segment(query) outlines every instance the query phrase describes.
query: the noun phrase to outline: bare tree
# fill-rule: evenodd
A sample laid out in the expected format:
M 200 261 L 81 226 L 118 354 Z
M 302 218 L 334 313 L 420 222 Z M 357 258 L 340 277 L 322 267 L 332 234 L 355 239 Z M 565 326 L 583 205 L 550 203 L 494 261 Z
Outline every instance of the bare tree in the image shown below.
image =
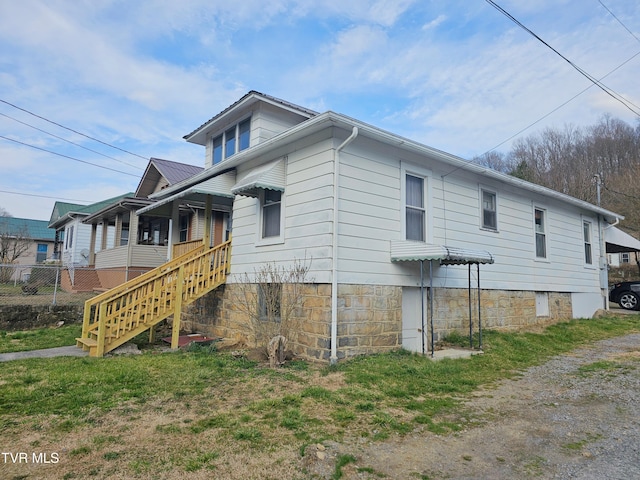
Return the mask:
M 28 233 L 27 227 L 25 226 L 18 229 L 11 229 L 6 219 L 0 218 L 0 265 L 3 265 L 0 269 L 0 283 L 5 283 L 10 281 L 13 270 L 9 267 L 3 266 L 13 264 L 16 260 L 27 252 L 32 244 L 32 240 Z
M 488 168 L 494 170 L 504 173 L 508 173 L 513 170 L 513 166 L 507 156 L 501 152 L 491 151 L 486 153 L 479 156 L 474 157 L 471 161 L 480 165 Z
M 0 217 L 12 217 L 12 216 L 4 207 L 0 207 Z
M 248 328 L 257 348 L 262 348 L 269 358 L 271 367 L 283 365 L 287 343 L 296 341 L 303 319 L 300 311 L 302 306 L 305 283 L 312 282 L 308 278 L 309 266 L 306 262 L 297 260 L 289 267 L 279 266 L 273 262 L 264 264 L 251 275 L 247 274 L 240 275 L 235 290 L 234 302 L 237 308 L 249 318 Z

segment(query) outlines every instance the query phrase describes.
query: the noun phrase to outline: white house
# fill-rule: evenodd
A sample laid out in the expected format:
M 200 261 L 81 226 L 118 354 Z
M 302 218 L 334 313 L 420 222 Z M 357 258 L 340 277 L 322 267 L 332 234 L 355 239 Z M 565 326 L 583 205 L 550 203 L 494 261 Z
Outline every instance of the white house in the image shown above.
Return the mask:
M 603 228 L 621 219 L 619 215 L 577 199 L 474 164 L 460 158 L 334 112 L 318 113 L 253 90 L 184 138 L 206 147 L 205 171 L 150 196 L 158 201 L 137 213 L 178 212 L 174 206 L 205 198 L 214 210 L 230 213 L 232 221 L 231 276 L 208 312 L 190 317 L 187 327 L 214 335 L 241 337 L 243 319 L 229 302 L 235 281 L 268 261 L 287 266 L 296 260 L 308 259 L 313 283 L 309 285 L 303 306 L 304 324 L 295 349 L 306 357 L 335 360 L 354 355 L 403 347 L 418 351 L 430 348 L 432 342 L 451 330 L 477 331 L 480 320 L 484 327 L 506 329 L 548 323 L 570 317 L 590 317 L 606 304 L 606 262 Z
M 102 208 L 106 205 L 123 197 L 117 197 L 89 205 L 83 205 L 57 201 L 55 202 L 49 222 L 48 227 L 64 235 L 64 242 L 62 243 L 61 252 L 58 252 L 59 258 L 66 267 L 70 268 L 89 265 L 90 249 L 91 226 L 82 223 L 83 220 L 94 212 Z

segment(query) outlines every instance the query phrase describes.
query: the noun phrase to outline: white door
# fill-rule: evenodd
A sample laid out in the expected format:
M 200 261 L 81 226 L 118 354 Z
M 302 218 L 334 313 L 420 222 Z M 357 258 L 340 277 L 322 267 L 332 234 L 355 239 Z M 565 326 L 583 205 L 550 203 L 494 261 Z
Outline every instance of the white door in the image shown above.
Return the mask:
M 423 343 L 421 293 L 421 289 L 417 287 L 403 287 L 402 294 L 402 345 L 404 349 L 414 352 L 423 353 Z M 426 331 L 427 317 L 426 288 L 425 291 L 425 329 Z M 428 336 L 424 335 L 424 351 L 428 351 L 427 337 Z

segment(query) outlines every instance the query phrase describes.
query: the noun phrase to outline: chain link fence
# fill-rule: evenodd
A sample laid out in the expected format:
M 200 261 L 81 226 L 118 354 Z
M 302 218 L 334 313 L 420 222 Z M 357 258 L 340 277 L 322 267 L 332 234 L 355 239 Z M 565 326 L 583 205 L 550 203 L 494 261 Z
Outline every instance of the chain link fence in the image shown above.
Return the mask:
M 91 268 L 68 268 L 64 266 L 40 264 L 36 265 L 0 264 L 0 305 L 80 305 L 97 294 L 107 290 L 141 274 L 147 270 L 117 269 L 111 269 L 103 271 L 97 271 Z

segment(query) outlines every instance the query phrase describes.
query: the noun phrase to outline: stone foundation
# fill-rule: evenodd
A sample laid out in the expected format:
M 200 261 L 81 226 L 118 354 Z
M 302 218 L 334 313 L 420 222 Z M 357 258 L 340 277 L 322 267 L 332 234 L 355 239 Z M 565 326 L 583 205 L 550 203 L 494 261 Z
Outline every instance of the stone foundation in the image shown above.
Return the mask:
M 559 321 L 572 318 L 571 293 L 549 292 L 549 316 L 536 316 L 536 292 L 525 291 L 482 290 L 480 294 L 481 298 L 481 317 L 483 329 L 493 329 L 509 331 L 525 330 L 533 327 L 550 325 Z M 469 297 L 468 290 L 458 289 L 436 288 L 434 292 L 434 338 L 436 342 L 454 331 L 467 334 L 469 329 Z M 478 304 L 477 291 L 472 290 L 471 301 L 471 315 L 474 333 L 478 331 Z
M 402 287 L 369 285 L 338 285 L 338 305 L 337 358 L 342 359 L 364 354 L 379 353 L 397 349 L 402 346 Z M 483 290 L 481 294 L 482 329 L 520 330 L 538 326 L 547 325 L 572 316 L 571 297 L 569 293 L 549 293 L 549 316 L 536 316 L 536 292 Z M 248 316 L 238 304 L 239 293 L 242 287 L 237 284 L 226 284 L 187 307 L 183 313 L 182 328 L 187 331 L 220 337 L 253 347 L 255 343 Z M 331 284 L 308 284 L 303 286 L 302 304 L 294 316 L 297 334 L 289 346 L 298 355 L 306 359 L 328 361 L 331 354 Z M 437 342 L 454 330 L 466 334 L 469 328 L 469 298 L 467 289 L 435 288 L 434 293 L 434 337 Z M 477 291 L 472 291 L 472 314 L 474 333 L 478 328 Z

